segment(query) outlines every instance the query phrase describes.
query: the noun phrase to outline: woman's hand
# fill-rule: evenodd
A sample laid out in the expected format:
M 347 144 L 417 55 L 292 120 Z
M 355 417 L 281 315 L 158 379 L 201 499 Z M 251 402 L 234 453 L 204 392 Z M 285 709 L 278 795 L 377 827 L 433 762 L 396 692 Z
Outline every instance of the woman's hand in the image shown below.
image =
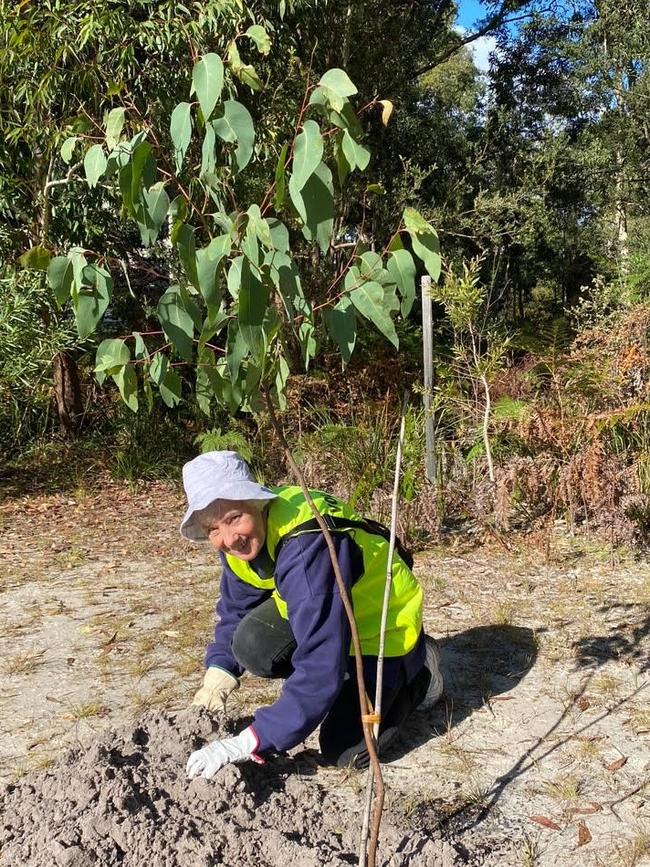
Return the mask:
M 205 673 L 202 687 L 197 691 L 191 704 L 203 706 L 212 711 L 220 711 L 225 712 L 227 699 L 233 691 L 239 688 L 239 681 L 235 676 L 224 670 L 217 667 L 209 667 Z
M 186 775 L 191 779 L 198 776 L 210 779 L 226 764 L 252 760 L 262 765 L 265 761 L 255 753 L 259 743 L 253 728 L 250 726 L 236 737 L 210 743 L 205 747 L 192 753 L 189 758 L 186 767 Z

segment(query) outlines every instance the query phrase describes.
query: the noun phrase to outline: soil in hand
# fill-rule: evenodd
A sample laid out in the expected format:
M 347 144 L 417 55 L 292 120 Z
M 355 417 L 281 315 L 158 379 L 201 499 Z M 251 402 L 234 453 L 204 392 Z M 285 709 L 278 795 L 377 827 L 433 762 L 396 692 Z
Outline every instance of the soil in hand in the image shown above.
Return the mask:
M 0 794 L 0 813 L 4 816 L 0 833 L 0 867 L 107 867 L 120 864 L 124 867 L 200 867 L 246 865 L 258 867 L 314 867 L 356 864 L 362 795 L 321 785 L 316 774 L 300 776 L 301 763 L 282 759 L 260 766 L 253 763 L 224 767 L 214 779 L 187 780 L 184 767 L 189 753 L 215 738 L 233 733 L 202 709 L 191 708 L 175 714 L 150 711 L 135 726 L 109 732 L 88 749 L 71 750 L 47 772 L 27 774 Z M 387 867 L 448 867 L 461 862 L 454 850 L 442 841 L 418 832 L 401 832 L 385 818 L 382 828 L 379 863 Z

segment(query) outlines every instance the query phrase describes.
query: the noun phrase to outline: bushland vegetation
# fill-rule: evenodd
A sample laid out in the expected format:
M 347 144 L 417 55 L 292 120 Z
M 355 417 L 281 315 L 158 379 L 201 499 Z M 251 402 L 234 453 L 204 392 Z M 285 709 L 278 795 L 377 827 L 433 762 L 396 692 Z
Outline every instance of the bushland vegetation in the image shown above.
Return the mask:
M 312 2 L 244 4 L 215 0 L 182 6 L 172 0 L 115 0 L 96 11 L 95 4 L 50 0 L 40 4 L 0 2 L 0 134 L 0 439 L 5 472 L 48 472 L 64 484 L 91 484 L 100 469 L 126 481 L 176 476 L 180 459 L 199 448 L 237 447 L 274 482 L 286 472 L 265 414 L 199 401 L 188 387 L 193 373 L 177 358 L 180 402 L 155 396 L 136 416 L 124 405 L 112 381 L 98 382 L 94 371 L 100 341 L 155 328 L 154 311 L 183 265 L 166 225 L 150 245 L 125 217 L 114 189 L 98 177 L 89 190 L 83 154 L 116 108 L 124 107 L 132 130 L 166 128 L 173 106 L 187 98 L 192 65 L 209 51 L 223 56 L 259 131 L 249 171 L 235 189 L 242 200 L 257 201 L 276 165 L 293 107 L 330 66 L 344 68 L 358 89 L 361 130 L 372 158 L 348 180 L 348 192 L 337 205 L 331 243 L 315 251 L 305 243 L 290 213 L 291 236 L 315 310 L 326 303 L 332 279 L 360 251 L 384 248 L 404 208 L 415 208 L 439 233 L 444 271 L 434 289 L 434 392 L 436 479 L 424 480 L 420 305 L 392 312 L 398 350 L 358 315 L 355 345 L 345 369 L 325 317 L 314 314 L 314 329 L 301 339 L 319 352 L 306 370 L 305 347 L 288 336 L 285 428 L 311 484 L 338 491 L 381 518 L 388 514 L 395 435 L 405 388 L 409 393 L 401 531 L 418 545 L 458 525 L 495 536 L 508 546 L 511 530 L 529 531 L 544 539 L 556 520 L 604 534 L 614 544 L 644 544 L 650 532 L 650 410 L 647 336 L 650 323 L 649 153 L 650 47 L 644 2 L 546 5 L 513 1 L 496 8 L 468 34 L 457 30 L 455 4 L 439 2 Z M 59 304 L 45 273 L 51 258 L 74 248 L 99 249 L 111 263 L 114 285 L 109 309 L 96 330 L 80 336 L 70 304 Z M 489 67 L 478 69 L 475 47 L 490 39 Z M 187 162 L 198 170 L 202 153 L 189 150 Z

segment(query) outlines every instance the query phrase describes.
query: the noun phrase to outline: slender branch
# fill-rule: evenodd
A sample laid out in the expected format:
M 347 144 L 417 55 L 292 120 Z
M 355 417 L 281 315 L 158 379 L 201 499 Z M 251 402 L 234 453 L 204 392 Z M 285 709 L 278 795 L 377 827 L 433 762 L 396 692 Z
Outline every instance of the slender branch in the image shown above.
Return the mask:
M 414 79 L 419 77 L 445 62 L 461 48 L 488 34 L 502 25 L 509 24 L 532 17 L 532 13 L 528 13 L 510 18 L 507 17 L 507 11 L 502 9 L 500 12 L 490 18 L 481 28 L 465 37 L 461 38 L 440 55 L 430 62 L 419 68 L 414 72 L 410 74 L 409 78 Z
M 404 394 L 401 423 L 397 450 L 391 510 L 391 524 L 386 576 L 379 639 L 375 699 L 375 714 L 379 721 L 374 724 L 373 735 L 378 740 L 381 717 L 385 637 L 390 597 L 392 588 L 393 570 L 393 559 L 395 548 L 399 483 L 402 453 L 405 431 L 405 414 L 408 393 Z M 370 766 L 368 773 L 366 798 L 359 852 L 359 867 L 363 867 L 363 859 L 365 855 L 374 781 L 374 767 Z M 373 852 L 376 848 L 383 805 L 384 791 L 382 786 L 377 795 L 370 846 Z
M 373 732 L 368 718 L 369 704 L 365 686 L 361 645 L 350 596 L 342 575 L 331 533 L 316 506 L 306 485 L 305 479 L 294 458 L 276 414 L 268 387 L 264 386 L 263 391 L 272 426 L 285 454 L 288 463 L 294 476 L 299 484 L 326 542 L 336 582 L 350 627 L 352 643 L 354 651 L 361 720 L 364 738 L 370 761 L 376 775 L 377 797 L 383 806 L 384 786 Z M 375 817 L 376 824 L 368 853 L 368 867 L 375 867 L 376 845 L 381 817 L 381 809 Z

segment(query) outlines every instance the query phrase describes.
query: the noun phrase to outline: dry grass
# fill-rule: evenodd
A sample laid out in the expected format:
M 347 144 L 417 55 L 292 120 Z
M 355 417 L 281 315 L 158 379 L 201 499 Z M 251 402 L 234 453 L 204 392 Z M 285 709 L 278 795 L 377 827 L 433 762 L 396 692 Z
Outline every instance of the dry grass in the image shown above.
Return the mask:
M 535 867 L 539 862 L 541 855 L 541 847 L 538 839 L 525 834 L 521 847 L 518 860 L 520 867 Z
M 575 753 L 578 759 L 587 760 L 594 760 L 600 757 L 602 750 L 602 745 L 599 738 L 595 737 L 580 737 L 576 739 L 578 741 Z
M 620 680 L 612 675 L 604 672 L 595 677 L 592 684 L 592 691 L 597 691 L 609 698 L 614 698 L 618 696 L 621 685 Z
M 509 626 L 513 625 L 515 618 L 515 614 L 518 607 L 513 601 L 498 601 L 492 610 L 492 622 L 496 625 L 505 626 Z
M 546 783 L 543 788 L 543 792 L 549 797 L 564 804 L 570 804 L 578 800 L 582 795 L 584 790 L 584 786 L 582 782 L 576 778 L 571 776 L 562 778 L 560 781 Z
M 28 674 L 32 672 L 39 666 L 45 663 L 45 659 L 46 649 L 39 650 L 23 651 L 5 660 L 2 665 L 3 672 L 11 675 L 18 674 Z
M 475 807 L 483 807 L 487 806 L 489 799 L 490 787 L 477 778 L 469 780 L 462 790 L 459 801 L 459 805 L 464 809 Z
M 64 719 L 70 720 L 77 722 L 94 718 L 101 718 L 110 715 L 110 709 L 99 701 L 91 701 L 84 703 L 71 705 L 67 712 L 63 716 Z
M 630 712 L 630 720 L 635 734 L 650 733 L 650 707 L 644 707 L 634 706 Z
M 650 848 L 650 830 L 646 827 L 640 826 L 636 828 L 633 836 L 618 844 L 606 860 L 600 860 L 596 862 L 603 867 L 638 867 L 649 864 Z

